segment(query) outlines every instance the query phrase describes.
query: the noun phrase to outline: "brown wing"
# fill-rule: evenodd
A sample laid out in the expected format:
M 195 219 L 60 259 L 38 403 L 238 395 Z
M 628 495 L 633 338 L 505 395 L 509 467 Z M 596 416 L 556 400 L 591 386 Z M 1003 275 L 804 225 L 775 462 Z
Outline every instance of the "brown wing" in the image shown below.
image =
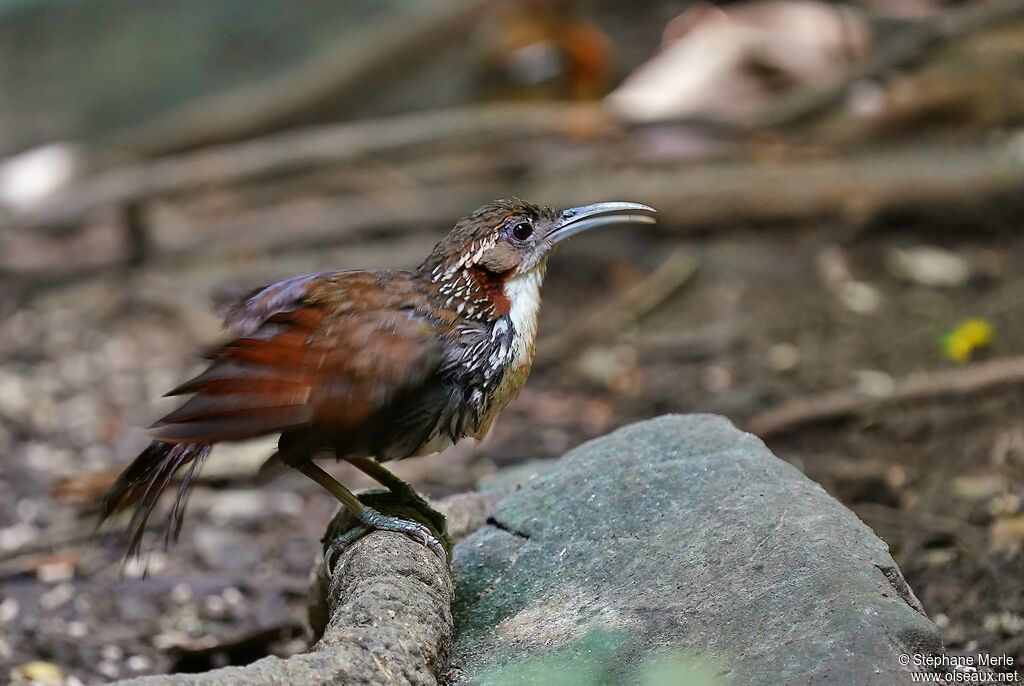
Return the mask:
M 406 273 L 345 272 L 319 276 L 298 286 L 294 282 L 282 289 L 303 294 L 297 302 L 287 303 L 265 289 L 242 303 L 261 302 L 267 316 L 260 322 L 251 304 L 247 321 L 251 334 L 229 342 L 212 353 L 213 362 L 203 373 L 167 394 L 194 396 L 156 424 L 156 439 L 169 442 L 212 442 L 241 439 L 308 426 L 327 426 L 342 430 L 358 426 L 398 397 L 436 373 L 442 361 L 443 346 L 431 322 L 416 312 L 420 297 Z
M 225 313 L 225 327 L 234 334 L 242 336 L 251 335 L 265 323 L 270 316 L 293 309 L 308 299 L 313 292 L 327 284 L 333 279 L 344 278 L 345 272 L 325 272 L 298 276 L 278 281 L 251 291 L 232 304 Z

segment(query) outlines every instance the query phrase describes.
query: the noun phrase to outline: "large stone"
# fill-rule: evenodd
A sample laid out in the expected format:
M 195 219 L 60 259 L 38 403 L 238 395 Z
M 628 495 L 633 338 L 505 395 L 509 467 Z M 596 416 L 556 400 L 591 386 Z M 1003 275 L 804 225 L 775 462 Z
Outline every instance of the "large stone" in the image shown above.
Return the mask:
M 852 513 L 790 465 L 775 457 L 757 437 L 738 431 L 725 419 L 712 416 L 669 416 L 630 426 L 571 451 L 552 469 L 500 500 L 488 525 L 457 545 L 455 558 L 457 638 L 452 653 L 454 683 L 608 683 L 642 683 L 641 674 L 694 669 L 714 681 L 741 684 L 909 684 L 909 668 L 900 664 L 900 655 L 941 651 L 941 640 L 880 539 Z

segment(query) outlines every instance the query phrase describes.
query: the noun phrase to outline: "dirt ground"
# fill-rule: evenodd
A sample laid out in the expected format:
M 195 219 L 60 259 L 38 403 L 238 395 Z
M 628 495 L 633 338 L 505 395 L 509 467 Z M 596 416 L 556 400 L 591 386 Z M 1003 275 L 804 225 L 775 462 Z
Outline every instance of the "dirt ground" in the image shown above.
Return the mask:
M 91 501 L 144 443 L 143 428 L 164 409 L 159 396 L 199 365 L 191 353 L 218 338 L 218 321 L 207 303 L 227 284 L 326 268 L 410 265 L 437 237 L 431 234 L 265 258 L 249 256 L 139 271 L 116 278 L 89 281 L 39 297 L 0 321 L 0 675 L 32 659 L 55 663 L 74 682 L 92 684 L 130 675 L 206 669 L 304 649 L 302 627 L 309 570 L 332 507 L 329 497 L 297 476 L 262 485 L 251 476 L 272 443 L 236 447 L 215 453 L 191 501 L 180 543 L 165 554 L 157 545 L 147 564 L 120 569 L 115 537 L 94 534 Z M 618 426 L 672 411 L 724 413 L 742 426 L 761 412 L 786 400 L 835 389 L 877 389 L 919 371 L 954 368 L 939 346 L 940 336 L 964 319 L 982 317 L 995 326 L 991 357 L 1024 353 L 1024 236 L 1016 226 L 971 226 L 953 219 L 942 223 L 891 220 L 855 231 L 831 225 L 732 227 L 684 239 L 660 231 L 608 230 L 576 240 L 552 261 L 545 289 L 540 348 L 579 318 L 638 282 L 670 251 L 682 246 L 699 262 L 698 272 L 675 295 L 623 335 L 582 345 L 568 360 L 539 369 L 485 443 L 403 463 L 396 468 L 433 497 L 464 490 L 502 466 L 551 457 Z M 951 650 L 1005 653 L 1024 661 L 1024 420 L 1021 388 L 1013 385 L 981 395 L 940 397 L 872 409 L 830 423 L 802 425 L 770 437 L 769 446 L 847 504 L 883 537 Z M 892 273 L 893 250 L 925 244 L 945 248 L 971 265 L 975 275 L 963 285 L 938 289 L 909 283 Z M 839 263 L 861 287 L 839 294 L 828 277 Z M 350 485 L 366 486 L 351 470 L 337 469 Z

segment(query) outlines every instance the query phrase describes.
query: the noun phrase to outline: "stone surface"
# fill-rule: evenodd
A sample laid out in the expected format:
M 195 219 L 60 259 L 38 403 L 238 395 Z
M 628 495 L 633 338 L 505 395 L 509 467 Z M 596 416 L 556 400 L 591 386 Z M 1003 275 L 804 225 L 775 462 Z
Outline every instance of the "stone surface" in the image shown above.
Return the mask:
M 694 655 L 702 658 L 711 683 L 760 684 L 772 683 L 897 684 L 911 681 L 899 654 L 940 652 L 940 640 L 880 539 L 850 511 L 790 465 L 772 455 L 759 439 L 714 416 L 669 416 L 627 427 L 569 452 L 552 470 L 527 482 L 496 505 L 489 524 L 457 545 L 455 558 L 457 638 L 452 653 L 453 683 L 540 683 L 561 664 L 571 665 L 571 682 L 581 683 L 609 670 L 620 683 L 639 683 L 639 675 L 672 663 L 692 666 Z

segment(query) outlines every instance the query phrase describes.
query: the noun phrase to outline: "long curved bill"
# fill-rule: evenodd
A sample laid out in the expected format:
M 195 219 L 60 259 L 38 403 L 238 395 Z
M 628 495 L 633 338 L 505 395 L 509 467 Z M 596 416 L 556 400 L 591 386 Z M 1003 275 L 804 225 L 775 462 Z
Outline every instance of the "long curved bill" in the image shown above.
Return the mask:
M 656 224 L 656 210 L 643 204 L 628 202 L 605 202 L 567 209 L 562 212 L 560 221 L 548 235 L 550 241 L 557 243 L 584 231 L 601 226 L 616 224 Z

